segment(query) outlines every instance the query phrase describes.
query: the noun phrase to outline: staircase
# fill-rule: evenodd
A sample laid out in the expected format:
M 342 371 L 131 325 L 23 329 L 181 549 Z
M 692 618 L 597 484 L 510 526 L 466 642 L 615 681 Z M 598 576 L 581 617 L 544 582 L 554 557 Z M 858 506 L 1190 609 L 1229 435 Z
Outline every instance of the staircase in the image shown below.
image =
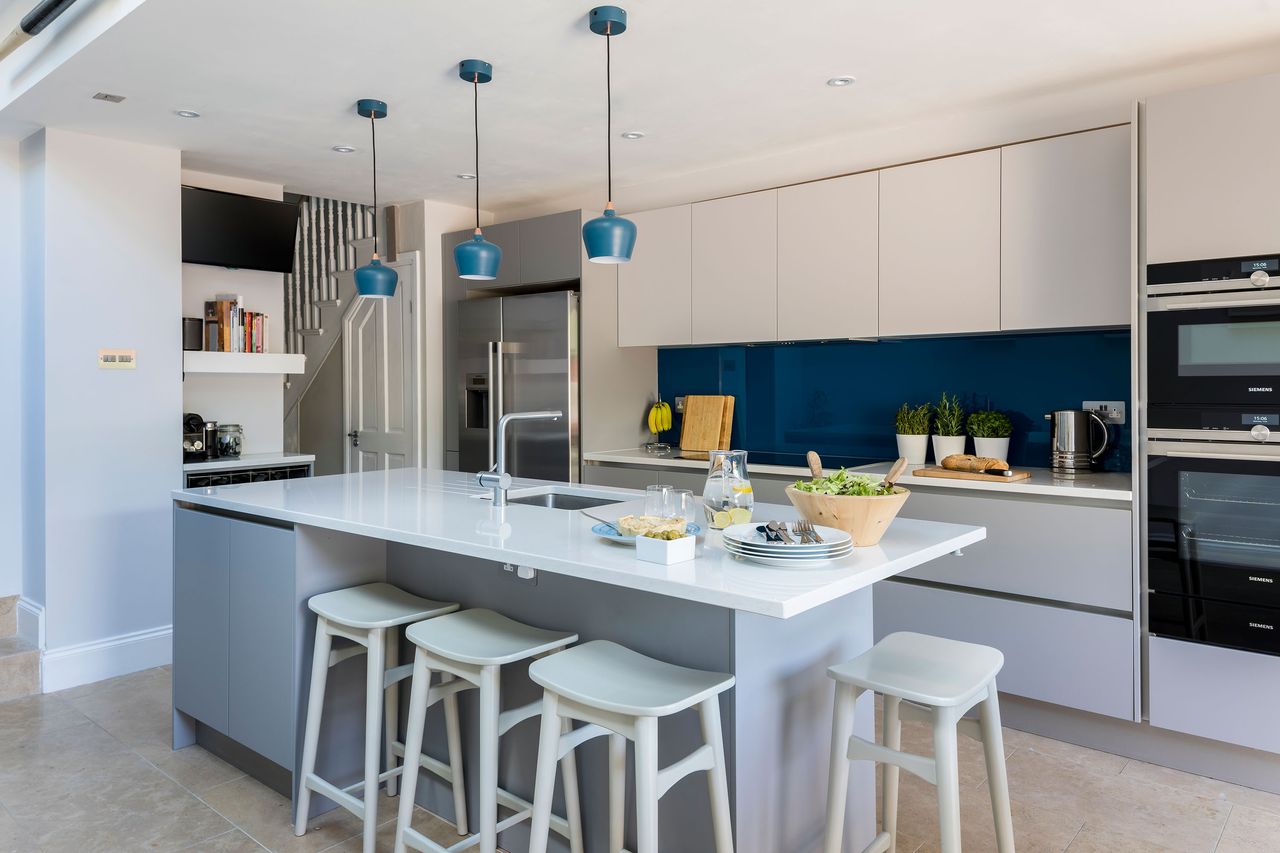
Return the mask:
M 40 693 L 40 655 L 38 649 L 16 636 L 18 596 L 0 597 L 0 702 Z

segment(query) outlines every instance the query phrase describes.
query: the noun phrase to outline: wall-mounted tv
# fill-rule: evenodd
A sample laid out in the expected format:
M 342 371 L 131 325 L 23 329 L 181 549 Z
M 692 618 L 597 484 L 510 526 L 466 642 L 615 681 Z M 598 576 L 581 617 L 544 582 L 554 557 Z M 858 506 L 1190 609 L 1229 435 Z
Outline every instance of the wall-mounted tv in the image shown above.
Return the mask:
M 182 259 L 188 263 L 286 273 L 292 272 L 299 210 L 298 204 L 185 186 L 182 190 Z

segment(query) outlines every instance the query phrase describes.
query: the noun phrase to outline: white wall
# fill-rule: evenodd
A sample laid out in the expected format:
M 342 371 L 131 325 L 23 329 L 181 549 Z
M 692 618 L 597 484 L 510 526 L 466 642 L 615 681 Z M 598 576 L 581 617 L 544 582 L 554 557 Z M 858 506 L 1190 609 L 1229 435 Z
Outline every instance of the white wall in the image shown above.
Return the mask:
M 282 452 L 284 444 L 283 421 L 283 378 L 278 375 L 192 374 L 183 381 L 183 411 L 196 413 L 220 423 L 239 423 L 244 429 L 244 453 L 265 453 Z M 182 317 L 203 317 L 204 302 L 221 293 L 237 293 L 243 296 L 246 309 L 267 314 L 269 318 L 268 349 L 272 352 L 284 352 L 284 287 L 282 274 L 193 264 L 182 264 Z M 182 184 L 277 200 L 283 197 L 283 185 L 182 170 Z
M 11 311 L 21 305 L 21 219 L 19 166 L 20 160 L 19 145 L 17 141 L 0 140 L 0 303 L 10 307 Z M 11 467 L 5 476 L 0 478 L 0 541 L 6 544 L 0 551 L 0 598 L 22 593 L 22 553 L 21 476 Z M 0 397 L 10 412 L 10 431 L 14 446 L 20 447 L 21 426 L 15 408 L 21 396 L 21 336 L 13 333 L 12 320 L 6 334 L 0 336 Z M 11 458 L 11 465 L 20 464 L 18 460 Z
M 20 147 L 21 218 L 21 292 L 20 301 L 21 331 L 21 461 L 22 587 L 24 597 L 41 607 L 45 600 L 44 510 L 45 500 L 45 432 L 44 289 L 45 267 L 45 131 L 40 131 L 22 140 Z
M 42 458 L 43 494 L 25 493 L 27 506 L 42 510 L 45 639 L 44 689 L 48 691 L 162 663 L 170 658 L 172 540 L 170 491 L 181 483 L 181 451 L 178 436 L 181 394 L 180 152 L 48 128 L 43 134 L 43 211 L 23 210 L 29 224 L 43 223 L 43 277 L 26 270 L 44 300 L 32 341 L 42 333 L 43 401 L 34 393 L 24 402 L 43 407 L 42 435 L 25 435 L 24 457 Z M 137 370 L 100 370 L 96 362 L 99 348 L 136 348 Z

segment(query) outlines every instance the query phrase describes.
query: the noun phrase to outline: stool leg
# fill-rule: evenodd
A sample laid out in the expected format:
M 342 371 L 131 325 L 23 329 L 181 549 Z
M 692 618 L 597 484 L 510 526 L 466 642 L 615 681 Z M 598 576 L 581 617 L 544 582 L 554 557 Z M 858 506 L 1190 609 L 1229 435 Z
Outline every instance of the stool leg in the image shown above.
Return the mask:
M 941 853 L 961 853 L 961 833 L 958 768 L 957 717 L 951 709 L 933 709 L 933 719 L 934 758 L 936 770 Z
M 993 680 L 988 687 L 988 694 L 980 706 L 980 723 L 997 839 L 998 853 L 1014 853 L 1014 838 L 1002 735 L 1002 729 L 996 684 Z
M 456 693 L 444 698 L 444 708 L 450 767 L 453 775 L 452 788 L 455 810 L 455 823 L 458 834 L 463 837 L 469 834 L 468 829 L 466 802 L 466 793 L 459 721 L 458 700 Z M 442 675 L 442 684 L 454 680 L 454 676 L 447 673 Z
M 823 847 L 824 853 L 840 853 L 843 839 L 849 772 L 848 748 L 853 729 L 853 716 L 857 693 L 853 685 L 837 682 L 833 714 L 825 838 Z
M 389 771 L 396 767 L 396 757 L 392 747 L 399 737 L 399 683 L 395 682 L 387 687 L 384 702 L 384 733 L 385 767 Z M 386 631 L 386 648 L 385 669 L 389 670 L 399 666 L 399 650 L 400 642 L 398 629 L 392 628 Z M 389 797 L 396 797 L 397 778 L 391 775 L 386 781 L 386 792 Z
M 733 839 L 721 721 L 719 695 L 703 701 L 699 707 L 704 741 L 712 747 L 715 765 L 708 771 L 708 779 L 714 834 L 717 853 L 733 853 Z
M 882 819 L 883 831 L 890 836 L 890 845 L 888 853 L 896 853 L 896 825 L 898 809 L 899 777 L 899 766 L 887 762 L 882 765 Z M 885 695 L 883 724 L 884 728 L 883 743 L 887 748 L 897 751 L 901 750 L 900 698 Z
M 498 734 L 500 707 L 500 671 L 498 666 L 484 666 L 481 671 L 479 693 L 479 724 L 480 746 L 478 828 L 480 853 L 497 853 L 496 826 L 498 818 L 497 801 L 499 751 Z
M 609 734 L 609 844 L 608 853 L 621 853 L 624 849 L 626 778 L 626 737 L 618 734 Z
M 295 836 L 302 836 L 306 830 L 311 794 L 307 781 L 308 776 L 314 773 L 332 639 L 327 630 L 327 621 L 322 617 L 317 617 L 310 686 L 307 710 L 302 761 L 300 770 L 294 829 Z
M 659 807 L 658 780 L 658 726 L 656 717 L 638 717 L 636 721 L 635 759 L 637 818 L 637 853 L 658 853 Z
M 569 827 L 570 853 L 583 853 L 581 810 L 580 797 L 576 764 L 576 749 L 566 754 L 560 763 L 563 780 L 566 806 L 566 817 Z M 573 731 L 572 720 L 563 717 L 561 728 L 562 735 Z
M 364 786 L 363 853 L 375 853 L 378 824 L 377 819 L 379 791 L 379 777 L 382 758 L 382 731 L 384 695 L 385 657 L 385 629 L 371 629 L 368 636 L 366 692 Z
M 410 704 L 406 725 L 404 771 L 401 780 L 399 806 L 394 849 L 395 853 L 405 853 L 404 831 L 411 826 L 417 782 L 419 778 L 420 762 L 426 717 L 431 671 L 427 666 L 424 653 L 420 650 L 416 650 L 410 689 Z
M 558 712 L 558 697 L 550 692 L 544 692 L 541 714 L 540 734 L 536 765 L 536 774 L 529 842 L 529 853 L 546 853 L 553 799 L 557 760 L 562 728 Z

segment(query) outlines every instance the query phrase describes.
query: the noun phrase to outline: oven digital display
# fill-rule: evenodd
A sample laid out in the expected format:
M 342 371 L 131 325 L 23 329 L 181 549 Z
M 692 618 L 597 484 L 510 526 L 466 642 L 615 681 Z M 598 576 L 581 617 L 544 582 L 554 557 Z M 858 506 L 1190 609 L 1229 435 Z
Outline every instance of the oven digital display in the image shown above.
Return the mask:
M 1280 414 L 1246 414 L 1242 416 L 1242 425 L 1246 426 L 1261 425 L 1272 427 L 1280 426 Z
M 1255 271 L 1275 272 L 1280 270 L 1280 259 L 1271 258 L 1273 259 L 1262 259 L 1245 261 L 1241 263 L 1241 271 L 1245 273 L 1251 273 Z

